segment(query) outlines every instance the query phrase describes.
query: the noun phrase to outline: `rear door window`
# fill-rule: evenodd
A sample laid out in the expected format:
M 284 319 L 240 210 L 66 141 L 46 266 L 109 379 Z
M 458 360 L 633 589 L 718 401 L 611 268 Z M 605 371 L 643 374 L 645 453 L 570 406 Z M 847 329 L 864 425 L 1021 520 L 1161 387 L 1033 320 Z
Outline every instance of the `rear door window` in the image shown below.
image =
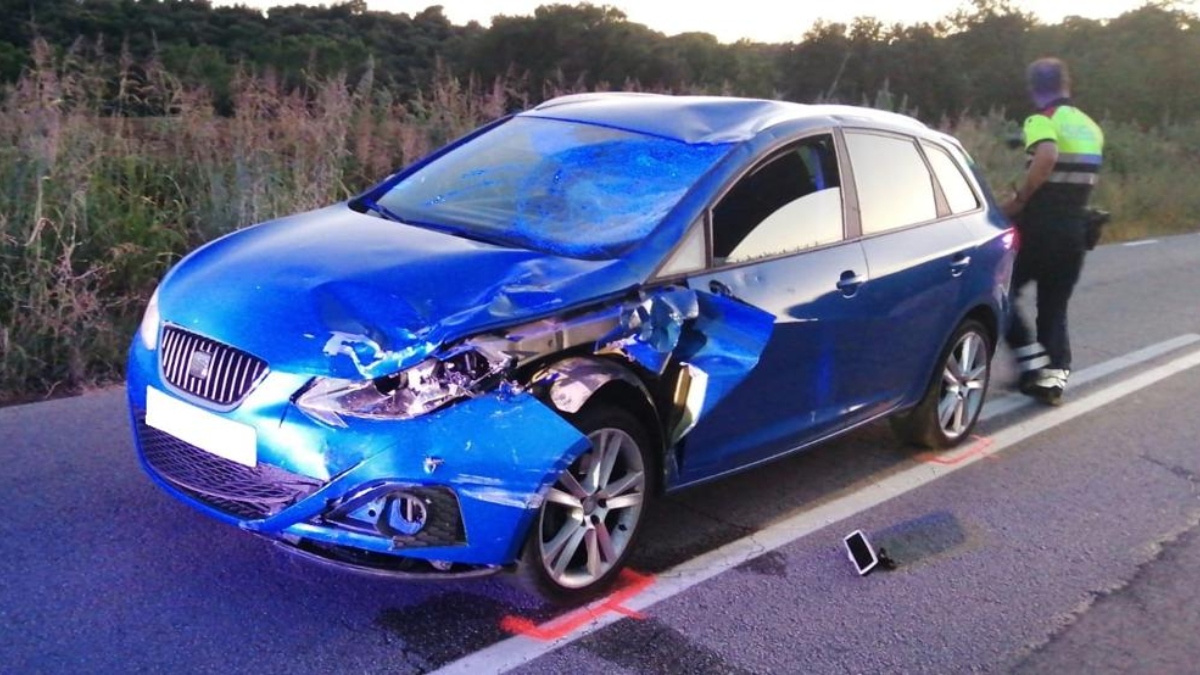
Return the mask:
M 849 131 L 845 135 L 853 171 L 859 204 L 863 235 L 870 235 L 934 220 L 938 217 L 937 205 L 932 177 L 915 141 L 908 137 Z

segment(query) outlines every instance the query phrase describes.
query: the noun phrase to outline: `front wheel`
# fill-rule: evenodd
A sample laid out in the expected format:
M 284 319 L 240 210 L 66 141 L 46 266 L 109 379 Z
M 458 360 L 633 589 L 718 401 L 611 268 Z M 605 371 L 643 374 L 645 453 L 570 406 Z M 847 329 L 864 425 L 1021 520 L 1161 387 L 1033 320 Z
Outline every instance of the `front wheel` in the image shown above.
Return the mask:
M 635 542 L 652 494 L 653 465 L 648 434 L 636 418 L 625 410 L 604 405 L 586 406 L 572 421 L 589 439 L 591 447 L 558 476 L 543 502 L 525 545 L 518 572 L 519 581 L 548 599 L 564 603 L 579 603 L 596 596 L 615 580 Z
M 981 412 L 990 378 L 992 350 L 992 343 L 986 328 L 976 320 L 966 320 L 956 331 L 939 359 L 937 368 L 920 403 L 908 413 L 893 417 L 891 421 L 893 430 L 901 440 L 930 448 L 947 448 L 956 445 L 971 432 Z

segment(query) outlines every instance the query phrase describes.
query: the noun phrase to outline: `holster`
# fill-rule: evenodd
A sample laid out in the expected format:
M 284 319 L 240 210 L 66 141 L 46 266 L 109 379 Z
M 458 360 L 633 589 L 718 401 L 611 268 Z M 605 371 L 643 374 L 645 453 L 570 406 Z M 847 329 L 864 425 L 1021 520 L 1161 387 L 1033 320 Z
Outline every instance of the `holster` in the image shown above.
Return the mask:
M 1086 250 L 1093 250 L 1100 240 L 1103 233 L 1103 227 L 1111 220 L 1111 216 L 1110 212 L 1097 208 L 1089 207 L 1084 210 L 1085 244 Z

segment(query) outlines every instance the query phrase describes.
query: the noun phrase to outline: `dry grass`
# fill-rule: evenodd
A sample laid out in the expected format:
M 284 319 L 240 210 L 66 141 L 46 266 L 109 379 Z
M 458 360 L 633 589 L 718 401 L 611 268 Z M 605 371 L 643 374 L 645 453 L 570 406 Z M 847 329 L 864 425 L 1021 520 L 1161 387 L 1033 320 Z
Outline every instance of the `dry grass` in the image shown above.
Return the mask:
M 503 113 L 495 92 L 471 91 L 447 79 L 424 100 L 399 101 L 372 86 L 373 73 L 352 85 L 339 78 L 313 82 L 303 91 L 284 91 L 270 74 L 240 75 L 234 84 L 235 114 L 230 118 L 216 116 L 208 92 L 183 88 L 157 64 L 106 60 L 78 48 L 57 59 L 45 44 L 37 44 L 33 68 L 4 94 L 0 109 L 0 403 L 72 391 L 121 378 L 124 353 L 146 297 L 170 264 L 197 245 L 240 227 L 339 201 L 429 151 L 434 144 Z
M 389 90 L 375 86 L 373 68 L 358 83 L 336 78 L 310 82 L 303 91 L 285 91 L 269 73 L 239 75 L 233 85 L 234 116 L 216 116 L 209 92 L 183 87 L 156 62 L 134 63 L 128 58 L 109 59 L 82 46 L 56 57 L 44 43 L 34 47 L 34 64 L 0 101 L 0 403 L 71 392 L 121 379 L 126 348 L 148 294 L 171 263 L 199 244 L 237 228 L 342 200 L 454 137 L 531 101 L 526 85 L 514 80 L 486 86 L 441 75 L 428 92 L 413 100 L 397 100 Z M 1200 211 L 1200 195 L 1182 177 L 1195 175 L 1200 163 L 1200 125 L 1143 131 L 1126 125 L 1109 128 L 1110 158 L 1098 199 L 1117 214 L 1111 236 L 1126 238 L 1195 229 Z M 1020 170 L 1021 156 L 1001 146 L 1007 123 L 997 115 L 962 119 L 954 128 L 997 186 L 1006 185 Z M 544 97 L 581 89 L 561 82 L 548 84 Z

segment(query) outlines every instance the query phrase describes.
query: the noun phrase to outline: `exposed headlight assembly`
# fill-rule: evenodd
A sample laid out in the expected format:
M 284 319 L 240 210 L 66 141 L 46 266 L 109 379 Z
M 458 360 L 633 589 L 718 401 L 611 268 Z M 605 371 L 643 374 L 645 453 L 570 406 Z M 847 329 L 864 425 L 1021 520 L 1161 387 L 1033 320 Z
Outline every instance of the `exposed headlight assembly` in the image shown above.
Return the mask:
M 427 414 L 455 401 L 481 394 L 499 382 L 512 361 L 503 355 L 486 356 L 477 349 L 465 349 L 441 358 L 431 358 L 396 374 L 363 381 L 328 378 L 316 379 L 297 400 L 297 405 L 309 416 L 331 425 L 344 426 L 343 417 L 385 420 L 411 419 Z

